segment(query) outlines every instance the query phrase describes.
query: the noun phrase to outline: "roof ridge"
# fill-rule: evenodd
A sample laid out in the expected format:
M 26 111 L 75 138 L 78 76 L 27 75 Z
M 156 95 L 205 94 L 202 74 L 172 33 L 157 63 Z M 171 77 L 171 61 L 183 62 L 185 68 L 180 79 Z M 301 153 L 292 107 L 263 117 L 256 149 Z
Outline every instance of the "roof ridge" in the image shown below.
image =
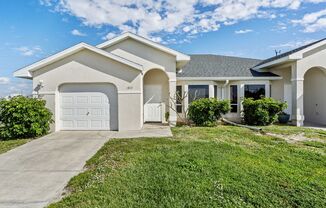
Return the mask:
M 190 56 L 210 56 L 225 57 L 234 58 L 243 59 L 247 59 L 259 61 L 262 61 L 262 59 L 253 58 L 245 57 L 235 56 L 227 55 L 211 54 L 187 54 Z

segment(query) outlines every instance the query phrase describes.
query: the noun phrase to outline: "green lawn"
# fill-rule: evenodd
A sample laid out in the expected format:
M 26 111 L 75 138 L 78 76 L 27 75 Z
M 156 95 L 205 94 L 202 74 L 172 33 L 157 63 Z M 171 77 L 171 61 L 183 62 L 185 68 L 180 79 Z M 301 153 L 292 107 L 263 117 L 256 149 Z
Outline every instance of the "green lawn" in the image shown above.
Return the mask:
M 10 140 L 6 141 L 0 140 L 0 154 L 8 151 L 14 148 L 24 144 L 30 141 L 32 139 L 19 139 L 15 140 Z
M 302 143 L 298 144 L 288 144 L 284 140 L 258 134 L 246 129 L 227 126 L 221 126 L 214 128 L 195 128 L 181 127 L 173 129 L 174 138 L 152 138 L 111 140 L 91 159 L 87 163 L 88 170 L 72 179 L 69 184 L 67 197 L 56 203 L 49 206 L 53 208 L 58 207 L 326 207 L 326 147 Z

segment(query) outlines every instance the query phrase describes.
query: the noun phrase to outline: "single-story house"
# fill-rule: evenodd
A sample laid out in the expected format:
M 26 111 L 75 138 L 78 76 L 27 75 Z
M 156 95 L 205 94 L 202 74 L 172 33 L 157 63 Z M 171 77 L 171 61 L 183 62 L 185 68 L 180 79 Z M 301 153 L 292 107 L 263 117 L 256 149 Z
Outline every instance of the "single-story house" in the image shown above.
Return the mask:
M 287 111 L 291 116 L 293 124 L 302 126 L 304 121 L 319 124 L 326 124 L 326 39 L 321 40 L 265 60 L 213 55 L 187 55 L 131 33 L 125 33 L 96 46 L 81 43 L 19 70 L 15 72 L 14 76 L 33 80 L 33 95 L 46 100 L 47 106 L 53 113 L 55 122 L 52 130 L 137 130 L 142 128 L 145 122 L 166 122 L 166 116 L 170 125 L 175 125 L 179 115 L 187 111 L 189 103 L 198 98 L 213 97 L 220 99 L 230 99 L 232 107 L 231 112 L 226 116 L 231 119 L 240 119 L 242 109 L 241 100 L 246 97 L 258 98 L 262 96 L 271 97 L 288 103 Z M 177 95 L 182 95 L 183 99 L 176 99 Z

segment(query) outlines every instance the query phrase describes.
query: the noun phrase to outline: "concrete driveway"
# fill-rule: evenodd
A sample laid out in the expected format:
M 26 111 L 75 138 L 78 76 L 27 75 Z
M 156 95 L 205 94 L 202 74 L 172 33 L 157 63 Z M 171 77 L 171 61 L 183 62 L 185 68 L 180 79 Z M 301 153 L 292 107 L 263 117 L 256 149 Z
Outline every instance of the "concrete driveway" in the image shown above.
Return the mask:
M 8 152 L 0 155 L 0 207 L 17 207 L 32 208 L 43 207 L 60 198 L 65 186 L 72 177 L 82 172 L 86 161 L 91 157 L 111 138 L 159 137 L 163 137 L 172 136 L 170 128 L 166 126 L 149 125 L 145 125 L 143 129 L 138 131 L 112 132 L 99 131 L 87 132 L 84 131 L 80 132 L 71 131 L 54 133 L 39 139 L 37 139 Z
M 0 207 L 43 207 L 60 196 L 62 191 L 71 177 L 75 176 L 82 171 L 86 161 L 98 151 L 109 138 L 99 132 L 58 132 L 33 141 L 8 152 L 4 154 L 0 155 Z

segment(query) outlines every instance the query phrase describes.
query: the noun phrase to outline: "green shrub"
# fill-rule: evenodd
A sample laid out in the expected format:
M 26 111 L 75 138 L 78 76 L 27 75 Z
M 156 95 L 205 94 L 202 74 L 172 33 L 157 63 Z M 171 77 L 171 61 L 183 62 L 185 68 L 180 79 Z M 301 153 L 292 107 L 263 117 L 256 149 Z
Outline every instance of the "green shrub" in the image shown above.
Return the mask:
M 188 115 L 189 119 L 193 121 L 197 126 L 210 126 L 214 125 L 217 120 L 220 119 L 222 114 L 225 114 L 229 112 L 231 108 L 230 105 L 229 101 L 223 100 L 218 100 L 214 98 L 202 98 L 204 99 L 199 99 L 192 102 L 189 106 L 188 111 Z
M 12 98 L 8 100 L 0 100 L 0 121 L 1 125 L 0 132 L 0 138 L 3 139 L 26 138 L 30 138 L 44 135 L 49 131 L 52 120 L 52 114 L 45 106 L 45 101 L 39 99 L 31 98 L 27 98 L 22 96 L 18 96 Z
M 287 106 L 287 104 L 276 100 L 271 98 L 264 98 L 257 100 L 253 100 L 252 98 L 248 98 L 243 101 L 243 106 L 244 120 L 246 124 L 251 125 L 256 125 L 265 126 L 274 123 L 277 119 L 277 115 L 284 110 Z

